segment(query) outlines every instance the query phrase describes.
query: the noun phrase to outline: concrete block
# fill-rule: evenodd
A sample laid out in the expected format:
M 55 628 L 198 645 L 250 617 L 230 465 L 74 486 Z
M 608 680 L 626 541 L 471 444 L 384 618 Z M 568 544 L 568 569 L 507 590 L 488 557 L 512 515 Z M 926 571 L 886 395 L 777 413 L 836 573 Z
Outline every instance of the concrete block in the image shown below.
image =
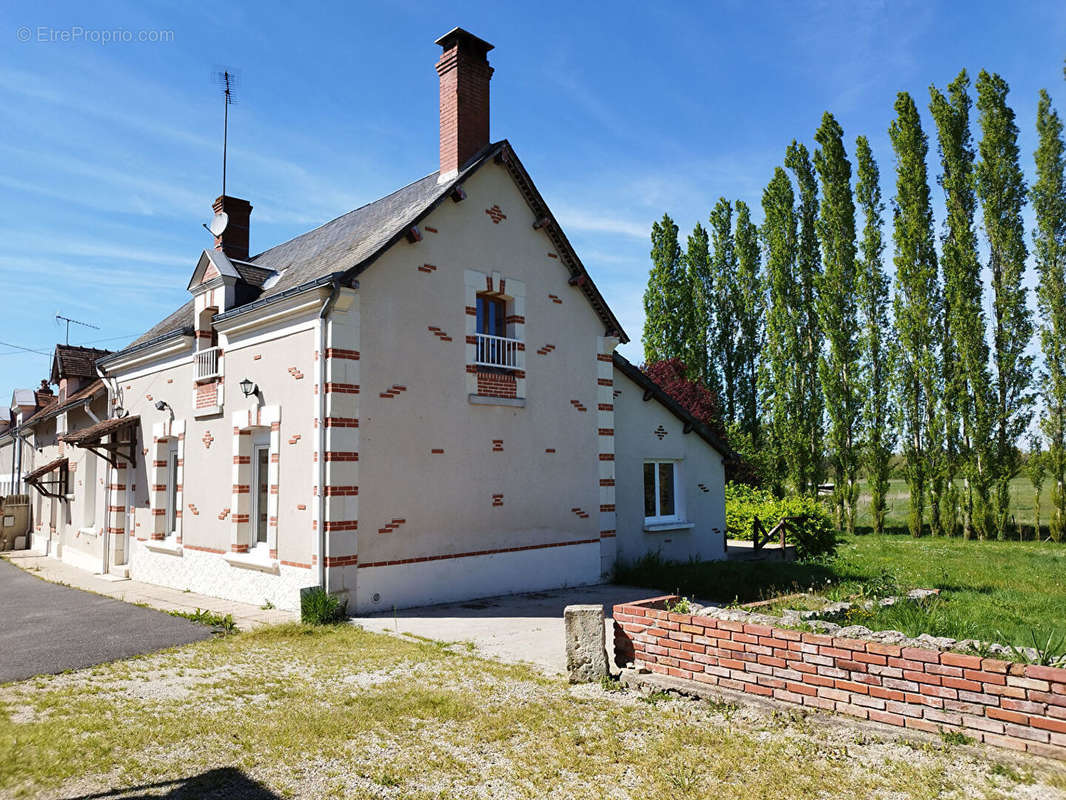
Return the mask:
M 602 605 L 570 605 L 565 608 L 564 615 L 568 677 L 571 683 L 596 682 L 607 676 L 608 670 L 605 643 L 604 609 Z

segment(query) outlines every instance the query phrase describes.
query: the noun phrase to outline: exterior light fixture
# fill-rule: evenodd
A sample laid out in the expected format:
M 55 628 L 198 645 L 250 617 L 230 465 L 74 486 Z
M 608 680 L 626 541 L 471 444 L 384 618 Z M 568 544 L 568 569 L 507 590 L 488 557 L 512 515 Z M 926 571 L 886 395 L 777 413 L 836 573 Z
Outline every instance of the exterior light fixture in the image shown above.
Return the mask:
M 156 410 L 161 411 L 165 410 L 170 409 L 169 404 L 165 401 L 159 400 L 154 403 Z
M 249 397 L 258 394 L 259 390 L 258 386 L 252 380 L 245 378 L 239 384 L 242 391 L 245 397 Z

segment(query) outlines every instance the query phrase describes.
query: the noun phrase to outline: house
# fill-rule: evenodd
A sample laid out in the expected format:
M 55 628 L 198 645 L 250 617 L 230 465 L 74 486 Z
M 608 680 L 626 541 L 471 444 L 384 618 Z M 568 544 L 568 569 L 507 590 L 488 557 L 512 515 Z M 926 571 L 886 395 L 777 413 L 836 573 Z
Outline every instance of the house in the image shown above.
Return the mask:
M 58 344 L 54 352 L 50 377 L 36 393 L 47 401 L 36 404 L 32 414 L 24 414 L 16 421 L 18 438 L 11 436 L 10 443 L 21 442 L 21 454 L 13 447 L 10 455 L 22 458 L 21 477 L 22 491 L 32 490 L 30 547 L 38 552 L 56 557 L 81 568 L 96 572 L 105 571 L 104 546 L 105 491 L 103 484 L 103 467 L 98 457 L 90 451 L 69 448 L 65 436 L 92 426 L 108 416 L 107 391 L 96 371 L 95 362 L 110 351 Z M 49 382 L 59 387 L 57 393 L 50 390 Z
M 723 461 L 730 451 L 615 351 L 626 335 L 508 141 L 489 141 L 490 44 L 457 27 L 440 38 L 440 168 L 395 192 L 254 256 L 250 248 L 251 203 L 228 195 L 214 201 L 216 244 L 201 253 L 190 276 L 188 302 L 124 349 L 96 360 L 108 397 L 99 422 L 55 434 L 66 449 L 96 453 L 106 519 L 93 518 L 104 533 L 96 551 L 106 572 L 226 598 L 296 609 L 302 588 L 318 585 L 345 599 L 349 612 L 360 613 L 507 593 L 595 583 L 609 575 L 617 559 L 657 551 L 678 558 L 724 557 Z

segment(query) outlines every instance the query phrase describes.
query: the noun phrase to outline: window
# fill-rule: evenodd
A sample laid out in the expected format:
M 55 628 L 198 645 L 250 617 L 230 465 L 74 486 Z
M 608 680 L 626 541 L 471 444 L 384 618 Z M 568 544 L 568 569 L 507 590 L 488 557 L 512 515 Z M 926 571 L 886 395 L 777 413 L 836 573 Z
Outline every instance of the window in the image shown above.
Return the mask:
M 254 489 L 253 500 L 252 519 L 254 526 L 254 536 L 253 547 L 267 543 L 268 518 L 269 478 L 269 444 L 255 444 L 253 455 L 253 483 Z
M 677 492 L 677 462 L 669 461 L 649 461 L 644 463 L 644 515 L 647 522 L 667 522 L 679 520 Z
M 166 488 L 166 495 L 165 536 L 171 536 L 176 534 L 177 508 L 178 460 L 178 439 L 171 439 L 168 443 L 165 484 Z
M 477 333 L 502 337 L 506 336 L 506 304 L 504 300 L 483 295 L 477 295 Z
M 84 498 L 82 528 L 94 528 L 96 521 L 97 479 L 97 457 L 94 453 L 86 451 L 82 464 L 84 471 L 82 482 L 84 490 Z

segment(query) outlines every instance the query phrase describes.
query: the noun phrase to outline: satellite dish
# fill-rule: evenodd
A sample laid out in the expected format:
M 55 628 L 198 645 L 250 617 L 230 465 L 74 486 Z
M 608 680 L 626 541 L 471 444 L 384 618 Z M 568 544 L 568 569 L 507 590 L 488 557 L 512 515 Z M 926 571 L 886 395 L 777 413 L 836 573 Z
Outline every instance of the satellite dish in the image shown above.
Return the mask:
M 228 224 L 228 215 L 224 212 L 220 212 L 215 214 L 208 228 L 209 232 L 216 237 L 220 236 L 224 231 Z

